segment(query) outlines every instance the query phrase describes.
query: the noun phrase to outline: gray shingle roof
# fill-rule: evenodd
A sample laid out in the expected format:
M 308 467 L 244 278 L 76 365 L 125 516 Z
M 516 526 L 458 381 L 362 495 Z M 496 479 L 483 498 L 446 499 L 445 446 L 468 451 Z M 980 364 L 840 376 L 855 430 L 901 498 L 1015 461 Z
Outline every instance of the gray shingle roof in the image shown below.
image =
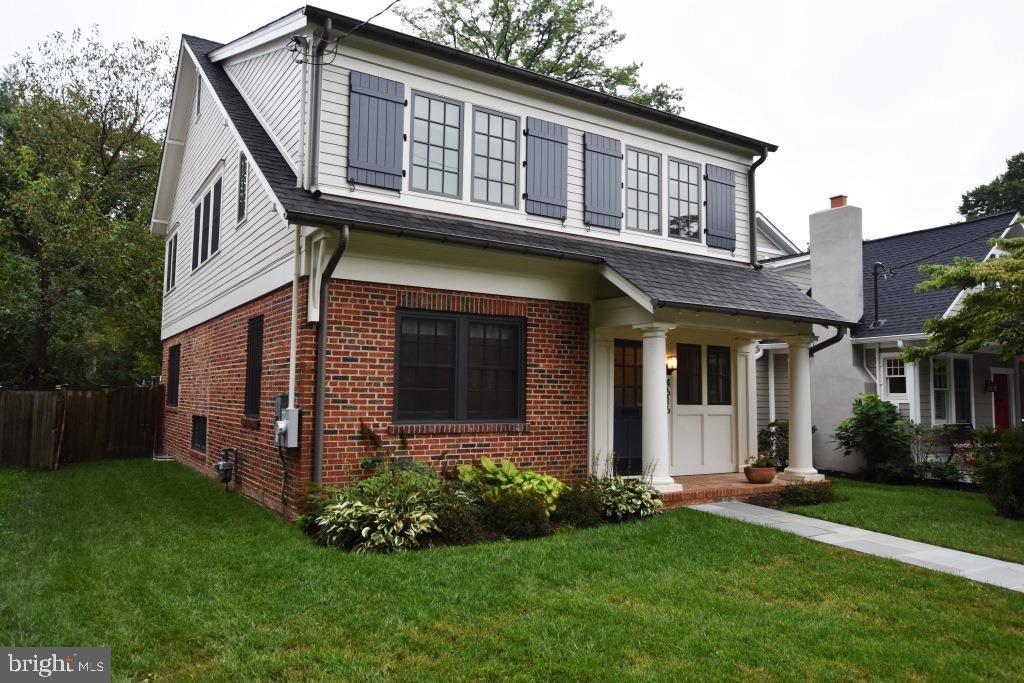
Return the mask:
M 356 228 L 442 241 L 455 241 L 491 248 L 606 264 L 647 295 L 655 305 L 741 314 L 827 324 L 851 324 L 842 317 L 801 292 L 797 287 L 768 269 L 756 270 L 742 263 L 683 255 L 675 252 L 616 243 L 609 240 L 565 235 L 549 231 L 444 218 L 381 205 L 317 197 L 295 186 L 295 176 L 222 68 L 206 57 L 221 44 L 185 35 L 184 40 L 195 55 L 203 71 L 257 165 L 290 218 L 305 223 L 348 224 Z
M 922 333 L 926 319 L 941 316 L 953 302 L 957 294 L 954 290 L 916 292 L 915 287 L 926 279 L 926 275 L 920 272 L 919 266 L 929 264 L 951 264 L 956 256 L 967 257 L 979 261 L 983 260 L 990 250 L 989 239 L 1000 235 L 1009 225 L 1016 212 L 1010 211 L 974 220 L 867 241 L 863 245 L 864 316 L 862 325 L 854 331 L 854 337 L 868 337 Z M 895 274 L 887 279 L 879 278 L 879 318 L 886 320 L 882 326 L 872 329 L 868 327 L 874 318 L 874 287 L 873 270 L 875 262 L 881 262 L 888 268 L 895 268 Z

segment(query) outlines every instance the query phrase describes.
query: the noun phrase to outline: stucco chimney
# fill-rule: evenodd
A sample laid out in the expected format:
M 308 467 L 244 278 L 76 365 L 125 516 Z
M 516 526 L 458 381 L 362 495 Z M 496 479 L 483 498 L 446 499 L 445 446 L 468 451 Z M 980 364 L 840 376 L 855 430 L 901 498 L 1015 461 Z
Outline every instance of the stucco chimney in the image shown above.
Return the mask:
M 830 198 L 831 205 L 830 208 L 834 209 L 846 206 L 847 204 L 847 195 L 836 195 L 831 197 Z

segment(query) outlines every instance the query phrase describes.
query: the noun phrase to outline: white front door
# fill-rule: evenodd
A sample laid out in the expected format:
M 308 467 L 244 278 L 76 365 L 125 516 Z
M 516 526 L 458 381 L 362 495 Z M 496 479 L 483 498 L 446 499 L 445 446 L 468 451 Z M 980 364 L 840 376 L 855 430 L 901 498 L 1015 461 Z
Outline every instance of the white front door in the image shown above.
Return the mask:
M 676 344 L 677 368 L 673 378 L 671 396 L 671 475 L 724 473 L 737 471 L 734 422 L 735 408 L 733 377 L 735 373 L 735 352 L 730 346 L 687 344 Z

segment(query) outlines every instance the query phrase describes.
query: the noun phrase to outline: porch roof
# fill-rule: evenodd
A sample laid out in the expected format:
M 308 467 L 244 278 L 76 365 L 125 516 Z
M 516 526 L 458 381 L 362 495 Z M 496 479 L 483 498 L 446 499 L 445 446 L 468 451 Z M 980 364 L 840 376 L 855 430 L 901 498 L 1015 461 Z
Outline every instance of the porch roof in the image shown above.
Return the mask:
M 255 162 L 291 222 L 315 225 L 348 225 L 354 228 L 446 242 L 455 242 L 502 250 L 605 264 L 645 294 L 653 307 L 665 306 L 848 327 L 854 324 L 803 293 L 799 288 L 768 269 L 756 270 L 745 263 L 681 254 L 677 252 L 618 243 L 611 240 L 561 234 L 547 230 L 446 218 L 383 205 L 318 197 L 295 186 L 295 175 L 222 68 L 207 56 L 221 44 L 189 36 L 183 37 Z

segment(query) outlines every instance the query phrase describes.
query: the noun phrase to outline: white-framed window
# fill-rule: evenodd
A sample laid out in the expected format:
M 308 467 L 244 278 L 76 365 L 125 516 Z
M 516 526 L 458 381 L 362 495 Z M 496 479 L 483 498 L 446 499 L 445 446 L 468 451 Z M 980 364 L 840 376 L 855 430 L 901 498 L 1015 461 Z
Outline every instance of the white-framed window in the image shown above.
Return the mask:
M 660 218 L 660 155 L 627 147 L 626 180 L 626 227 L 633 230 L 661 234 Z
M 950 371 L 948 359 L 941 357 L 931 358 L 932 411 L 933 423 L 939 424 L 948 422 L 950 411 Z
M 672 237 L 699 242 L 701 241 L 700 220 L 700 199 L 699 195 L 700 179 L 700 165 L 695 163 L 669 158 L 668 163 L 668 235 Z
M 410 181 L 410 189 L 415 191 L 461 198 L 462 119 L 463 103 L 439 96 L 413 93 L 411 162 L 412 174 Z
M 200 118 L 202 105 L 202 79 L 197 75 L 195 101 L 195 117 L 197 120 Z
M 906 368 L 905 362 L 896 355 L 883 357 L 883 379 L 886 398 L 908 398 L 908 386 Z
M 240 224 L 245 220 L 247 208 L 247 197 L 249 170 L 248 160 L 244 152 L 239 153 L 238 182 L 237 211 L 237 223 Z
M 176 282 L 176 274 L 178 234 L 176 230 L 166 238 L 165 249 L 165 294 L 174 289 Z
M 471 197 L 473 201 L 511 207 L 516 207 L 518 203 L 518 118 L 474 106 L 472 186 Z
M 932 424 L 941 424 L 957 423 L 962 424 L 974 424 L 973 360 L 968 356 L 938 356 L 931 359 L 931 384 Z
M 205 262 L 219 250 L 222 191 L 222 178 L 218 177 L 213 184 L 197 202 L 194 208 L 193 217 L 192 270 L 196 269 Z

